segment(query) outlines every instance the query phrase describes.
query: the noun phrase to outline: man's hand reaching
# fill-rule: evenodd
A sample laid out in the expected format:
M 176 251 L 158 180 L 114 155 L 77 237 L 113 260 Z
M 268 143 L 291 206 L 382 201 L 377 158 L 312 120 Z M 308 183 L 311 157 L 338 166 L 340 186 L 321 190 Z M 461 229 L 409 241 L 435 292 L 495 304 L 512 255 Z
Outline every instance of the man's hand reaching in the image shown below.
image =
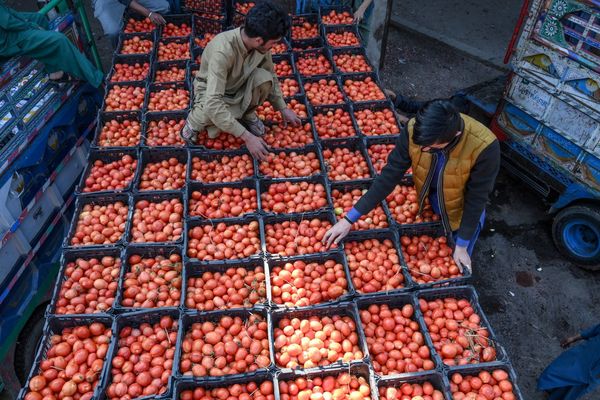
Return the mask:
M 301 124 L 300 118 L 296 115 L 294 111 L 288 108 L 285 109 L 281 111 L 284 126 L 287 127 L 288 123 L 292 125 L 293 126 L 297 126 Z
M 471 260 L 469 253 L 468 255 L 467 247 L 456 246 L 453 253 L 453 258 L 460 271 L 464 274 L 465 270 L 472 273 Z
M 166 24 L 166 22 L 164 18 L 161 14 L 154 12 L 150 12 L 148 18 L 156 25 L 162 25 Z
M 265 141 L 261 138 L 254 135 L 250 131 L 246 131 L 242 134 L 241 139 L 244 140 L 246 146 L 251 155 L 259 161 L 265 160 L 268 155 L 268 150 Z

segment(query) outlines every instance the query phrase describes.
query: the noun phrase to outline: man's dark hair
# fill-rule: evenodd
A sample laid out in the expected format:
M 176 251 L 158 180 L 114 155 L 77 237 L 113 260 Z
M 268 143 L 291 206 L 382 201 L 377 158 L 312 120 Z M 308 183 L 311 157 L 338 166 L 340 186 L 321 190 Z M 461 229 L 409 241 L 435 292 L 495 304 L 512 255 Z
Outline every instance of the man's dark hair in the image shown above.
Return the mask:
M 290 17 L 281 7 L 269 1 L 259 1 L 255 6 L 251 8 L 246 17 L 244 25 L 244 32 L 251 38 L 261 37 L 264 41 L 278 39 L 286 35 L 290 29 L 291 25 Z
M 413 142 L 420 146 L 429 146 L 435 144 L 450 143 L 462 126 L 461 118 L 459 113 L 450 101 L 446 100 L 432 100 L 419 109 L 416 115 L 416 120 L 413 129 Z

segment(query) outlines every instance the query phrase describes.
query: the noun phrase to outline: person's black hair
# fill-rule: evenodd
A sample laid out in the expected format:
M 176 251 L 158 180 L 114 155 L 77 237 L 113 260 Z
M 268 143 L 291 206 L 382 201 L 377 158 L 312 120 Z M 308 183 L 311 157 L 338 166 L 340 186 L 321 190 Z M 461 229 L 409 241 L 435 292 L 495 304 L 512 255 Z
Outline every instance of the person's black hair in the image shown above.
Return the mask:
M 265 41 L 277 39 L 285 36 L 289 32 L 291 25 L 290 17 L 281 7 L 269 1 L 260 1 L 253 7 L 249 11 L 246 16 L 243 28 L 246 35 L 252 38 L 260 37 Z
M 436 144 L 449 143 L 461 129 L 462 124 L 460 114 L 449 100 L 432 100 L 419 109 L 416 115 L 416 120 L 413 129 L 413 142 L 420 146 L 429 146 Z

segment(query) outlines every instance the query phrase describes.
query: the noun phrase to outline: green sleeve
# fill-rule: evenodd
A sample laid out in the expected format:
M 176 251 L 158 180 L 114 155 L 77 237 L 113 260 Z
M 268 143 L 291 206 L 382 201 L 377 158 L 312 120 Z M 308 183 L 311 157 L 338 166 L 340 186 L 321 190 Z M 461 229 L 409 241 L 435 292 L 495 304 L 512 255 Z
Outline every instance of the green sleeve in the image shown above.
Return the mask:
M 21 31 L 33 28 L 32 27 L 31 24 L 26 21 L 19 16 L 17 12 L 1 4 L 0 5 L 0 28 L 9 31 Z

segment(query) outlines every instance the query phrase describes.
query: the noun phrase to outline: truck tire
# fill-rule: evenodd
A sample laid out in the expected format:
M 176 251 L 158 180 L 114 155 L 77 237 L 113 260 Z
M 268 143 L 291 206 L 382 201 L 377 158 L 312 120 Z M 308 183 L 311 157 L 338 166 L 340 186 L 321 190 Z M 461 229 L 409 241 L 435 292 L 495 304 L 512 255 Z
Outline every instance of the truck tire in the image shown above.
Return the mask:
M 46 304 L 37 307 L 23 328 L 19 336 L 16 346 L 14 360 L 15 372 L 21 384 L 25 385 L 26 381 L 35 359 L 37 347 L 40 341 L 42 336 L 45 319 L 44 312 L 45 314 Z
M 594 271 L 600 271 L 600 208 L 592 205 L 574 205 L 566 208 L 560 211 L 554 218 L 552 229 L 553 239 L 559 251 L 567 258 L 577 263 L 583 268 Z

